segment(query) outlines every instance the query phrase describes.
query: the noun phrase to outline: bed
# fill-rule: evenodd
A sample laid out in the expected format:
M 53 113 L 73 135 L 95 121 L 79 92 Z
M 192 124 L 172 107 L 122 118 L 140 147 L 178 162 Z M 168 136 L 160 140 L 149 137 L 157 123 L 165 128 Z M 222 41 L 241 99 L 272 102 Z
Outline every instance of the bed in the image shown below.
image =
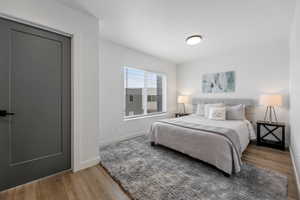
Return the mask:
M 251 140 L 255 139 L 255 133 L 250 121 L 253 114 L 252 110 L 253 110 L 254 101 L 247 99 L 193 99 L 193 110 L 196 110 L 196 105 L 200 103 L 203 104 L 208 103 L 221 102 L 227 105 L 231 105 L 242 104 L 246 106 L 246 119 L 242 120 L 224 120 L 226 121 L 211 120 L 199 115 L 193 114 L 188 116 L 161 120 L 153 123 L 149 131 L 150 135 L 149 135 L 151 144 L 155 145 L 159 144 L 183 153 L 212 165 L 229 175 L 237 173 L 241 170 L 242 163 L 241 158 L 243 152 L 247 147 L 250 141 Z

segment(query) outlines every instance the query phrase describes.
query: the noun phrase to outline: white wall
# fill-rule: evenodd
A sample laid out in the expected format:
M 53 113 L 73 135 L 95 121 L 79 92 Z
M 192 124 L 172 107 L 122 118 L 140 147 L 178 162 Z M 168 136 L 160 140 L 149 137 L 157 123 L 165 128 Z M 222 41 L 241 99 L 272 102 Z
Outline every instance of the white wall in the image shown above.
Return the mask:
M 280 109 L 278 113 L 280 122 L 281 121 L 289 122 L 288 109 L 289 77 L 289 54 L 288 39 L 280 41 L 277 41 L 270 44 L 266 44 L 259 46 L 245 48 L 230 52 L 226 55 L 204 58 L 197 61 L 186 64 L 180 65 L 177 68 L 177 89 L 179 94 L 185 94 L 195 96 L 204 97 L 243 98 L 249 98 L 257 100 L 261 94 L 268 93 L 282 93 L 285 97 L 285 103 L 284 107 Z M 203 94 L 201 90 L 202 74 L 230 71 L 232 70 L 236 71 L 236 91 L 233 93 Z M 257 107 L 255 119 L 263 119 L 264 108 Z
M 100 42 L 100 115 L 100 134 L 99 143 L 102 145 L 137 135 L 146 133 L 153 121 L 163 118 L 172 113 L 176 110 L 176 66 L 171 63 L 154 57 L 105 40 L 101 39 Z M 168 114 L 158 117 L 149 117 L 147 118 L 124 121 L 124 89 L 123 68 L 124 66 L 138 68 L 156 72 L 161 72 L 167 74 L 167 108 Z
M 291 41 L 290 39 L 291 54 L 290 77 L 290 96 L 291 110 L 290 114 L 291 122 L 291 148 L 297 169 L 298 175 L 300 175 L 300 125 L 299 121 L 300 117 L 300 98 L 299 100 L 300 94 L 300 1 L 297 0 L 297 4 L 295 16 L 294 24 L 292 28 Z M 299 176 L 298 177 L 299 182 Z
M 72 147 L 74 152 L 72 165 L 74 171 L 96 164 L 99 160 L 97 144 L 97 139 L 99 130 L 98 126 L 99 122 L 98 113 L 99 109 L 98 98 L 99 91 L 98 87 L 98 55 L 99 57 L 98 48 L 99 25 L 97 19 L 67 7 L 52 0 L 28 0 L 24 1 L 14 0 L 0 0 L 0 12 L 2 16 L 7 15 L 41 25 L 62 31 L 68 33 L 73 34 L 72 47 L 73 95 L 73 122 L 72 126 L 74 147 Z

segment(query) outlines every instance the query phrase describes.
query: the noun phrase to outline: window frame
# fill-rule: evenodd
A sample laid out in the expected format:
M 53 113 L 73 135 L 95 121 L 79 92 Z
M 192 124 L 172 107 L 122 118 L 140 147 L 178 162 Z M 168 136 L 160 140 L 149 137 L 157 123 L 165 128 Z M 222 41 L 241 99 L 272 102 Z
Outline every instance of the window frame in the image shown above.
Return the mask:
M 142 68 L 132 67 L 123 66 L 122 68 L 123 88 L 123 119 L 126 120 L 136 119 L 143 118 L 159 116 L 165 115 L 167 112 L 167 87 L 167 75 L 166 73 L 153 71 Z M 126 93 L 125 82 L 126 84 L 125 75 L 125 69 L 131 69 L 144 71 L 146 78 L 148 73 L 154 73 L 163 77 L 163 85 L 162 83 L 163 91 L 163 101 L 162 111 L 150 113 L 147 113 L 147 103 L 143 103 L 144 107 L 143 106 L 144 112 L 143 114 L 128 116 L 126 116 Z M 148 98 L 147 91 L 147 86 L 146 82 L 147 82 L 145 78 L 144 80 L 145 84 L 144 86 L 146 89 L 143 91 L 146 91 L 146 95 L 143 94 L 143 102 L 147 102 L 147 96 Z

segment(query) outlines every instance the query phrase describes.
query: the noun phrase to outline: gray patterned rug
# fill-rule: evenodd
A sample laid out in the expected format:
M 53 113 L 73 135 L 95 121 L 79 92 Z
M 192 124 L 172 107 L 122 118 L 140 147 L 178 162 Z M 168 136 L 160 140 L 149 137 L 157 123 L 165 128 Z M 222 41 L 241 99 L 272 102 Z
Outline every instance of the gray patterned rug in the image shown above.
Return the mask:
M 101 164 L 132 198 L 138 200 L 234 200 L 283 200 L 287 199 L 287 177 L 271 171 L 244 164 L 243 168 L 241 172 L 228 178 L 223 175 L 223 173 L 211 166 L 169 149 L 159 146 L 151 147 L 148 142 L 146 136 L 141 136 L 115 144 L 100 148 Z

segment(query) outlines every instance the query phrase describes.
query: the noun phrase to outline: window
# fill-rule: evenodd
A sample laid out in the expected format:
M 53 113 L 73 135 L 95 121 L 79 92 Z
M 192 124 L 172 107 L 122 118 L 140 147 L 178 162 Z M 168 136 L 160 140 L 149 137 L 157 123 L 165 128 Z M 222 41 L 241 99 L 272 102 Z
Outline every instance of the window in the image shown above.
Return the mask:
M 129 95 L 129 102 L 133 103 L 133 95 Z
M 147 101 L 150 102 L 156 102 L 156 95 L 148 95 L 147 97 Z
M 155 114 L 165 112 L 166 108 L 166 76 L 162 74 L 158 73 L 150 72 L 138 69 L 132 68 L 124 67 L 124 79 L 125 101 L 125 118 Z

